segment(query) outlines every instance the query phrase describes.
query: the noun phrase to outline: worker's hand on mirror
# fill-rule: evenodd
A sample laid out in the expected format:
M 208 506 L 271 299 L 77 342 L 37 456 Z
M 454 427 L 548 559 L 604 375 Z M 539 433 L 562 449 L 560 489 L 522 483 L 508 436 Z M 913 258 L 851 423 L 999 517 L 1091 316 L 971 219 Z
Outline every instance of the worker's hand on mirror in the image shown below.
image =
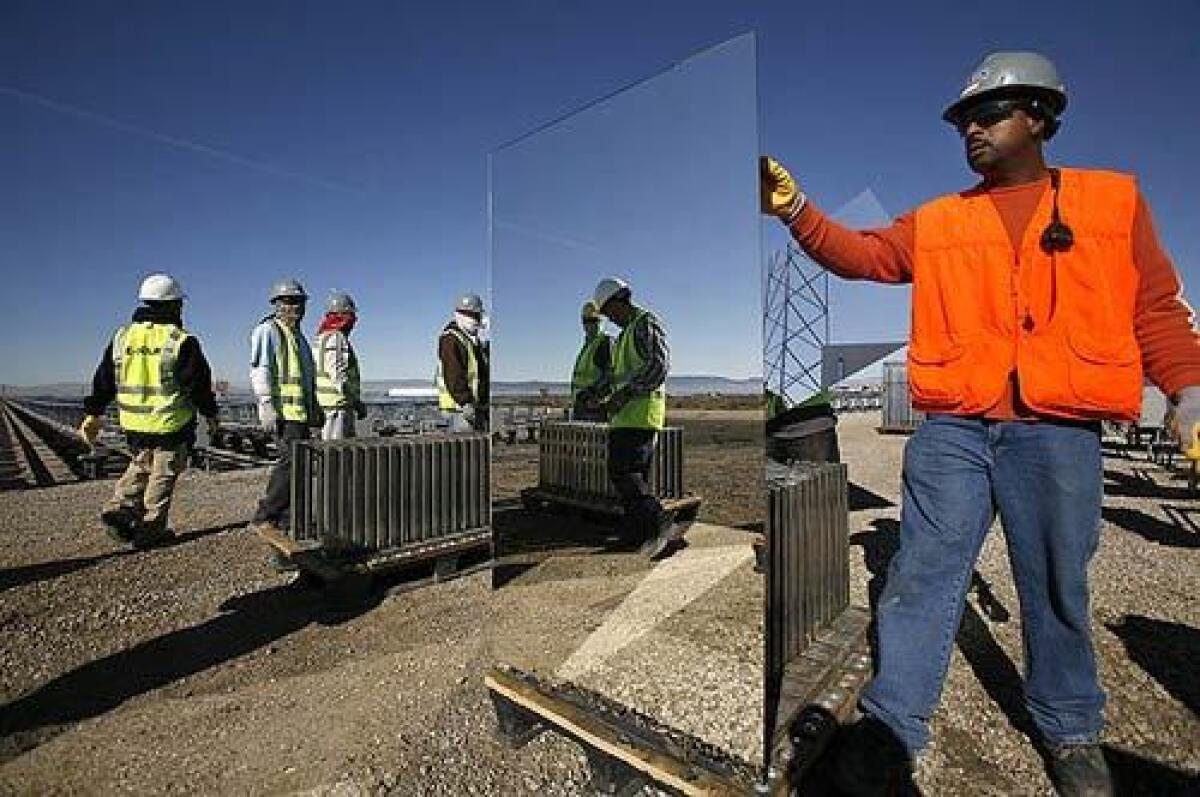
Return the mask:
M 357 420 L 364 420 L 367 416 L 367 407 L 361 399 L 354 402 L 354 410 Z
M 1191 386 L 1181 390 L 1172 414 L 1170 429 L 1185 455 L 1191 459 L 1200 459 L 1200 386 Z
M 220 422 L 217 416 L 205 417 L 206 431 L 210 442 L 216 438 L 220 430 Z
M 96 441 L 103 424 L 102 418 L 94 415 L 85 415 L 85 416 L 79 428 L 79 433 L 82 439 L 90 446 L 94 447 Z
M 807 198 L 800 190 L 794 178 L 784 166 L 769 156 L 760 156 L 760 195 L 761 211 L 765 214 L 774 216 L 787 223 L 792 222 L 803 208 Z
M 276 429 L 279 418 L 273 402 L 269 397 L 265 399 L 260 399 L 258 403 L 258 415 L 261 428 L 267 433 L 274 434 Z

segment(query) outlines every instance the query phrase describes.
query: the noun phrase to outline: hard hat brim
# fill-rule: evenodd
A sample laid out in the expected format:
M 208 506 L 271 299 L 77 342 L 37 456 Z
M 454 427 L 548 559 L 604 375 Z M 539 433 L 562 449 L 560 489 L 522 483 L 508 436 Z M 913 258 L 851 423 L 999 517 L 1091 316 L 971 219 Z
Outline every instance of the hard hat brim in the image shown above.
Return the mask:
M 1055 117 L 1061 115 L 1067 107 L 1067 98 L 1065 94 L 1046 87 L 1010 84 L 981 91 L 959 99 L 945 109 L 941 118 L 950 125 L 957 126 L 965 110 L 979 103 L 1002 99 L 1039 99 L 1045 101 Z

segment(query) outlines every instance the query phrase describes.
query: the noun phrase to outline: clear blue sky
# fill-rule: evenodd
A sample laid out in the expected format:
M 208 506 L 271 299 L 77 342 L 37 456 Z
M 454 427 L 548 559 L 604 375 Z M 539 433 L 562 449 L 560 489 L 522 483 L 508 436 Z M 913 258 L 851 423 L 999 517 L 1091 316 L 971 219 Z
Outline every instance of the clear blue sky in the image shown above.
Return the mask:
M 244 383 L 246 334 L 266 309 L 264 290 L 278 276 L 296 274 L 318 298 L 337 287 L 356 293 L 363 315 L 358 341 L 370 377 L 427 377 L 433 337 L 456 293 L 485 285 L 485 154 L 505 140 L 724 39 L 753 29 L 757 32 L 762 133 L 767 149 L 793 168 L 817 204 L 834 211 L 869 187 L 888 214 L 971 182 L 957 138 L 938 115 L 982 53 L 995 48 L 1039 48 L 1056 60 L 1068 83 L 1072 107 L 1049 153 L 1061 163 L 1131 170 L 1139 175 L 1163 239 L 1197 300 L 1200 280 L 1199 183 L 1200 6 L 1190 0 L 1136 4 L 1011 2 L 984 12 L 954 1 L 885 5 L 728 2 L 82 3 L 8 2 L 0 6 L 0 266 L 7 278 L 0 308 L 0 332 L 10 343 L 0 361 L 0 382 L 28 383 L 88 378 L 106 336 L 128 315 L 139 276 L 160 268 L 180 275 L 193 297 L 186 315 L 221 375 Z M 840 340 L 891 338 L 905 330 L 880 329 L 871 319 L 902 316 L 903 293 L 878 289 L 839 303 L 833 325 Z M 760 329 L 745 329 L 745 346 L 757 351 Z

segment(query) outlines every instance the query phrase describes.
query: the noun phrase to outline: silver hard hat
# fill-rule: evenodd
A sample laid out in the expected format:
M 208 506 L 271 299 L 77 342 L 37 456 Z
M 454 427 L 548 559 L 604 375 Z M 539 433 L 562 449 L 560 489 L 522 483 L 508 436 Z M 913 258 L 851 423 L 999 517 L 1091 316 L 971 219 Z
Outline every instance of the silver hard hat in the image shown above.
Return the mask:
M 293 297 L 307 300 L 308 296 L 300 282 L 294 279 L 283 279 L 275 283 L 272 287 L 269 301 L 273 302 L 281 298 Z
M 479 315 L 483 314 L 483 302 L 480 296 L 472 293 L 468 293 L 461 296 L 456 303 L 455 310 L 459 312 L 473 313 Z
M 357 313 L 357 309 L 355 303 L 349 294 L 335 291 L 330 293 L 326 302 L 326 311 L 340 313 Z
M 943 120 L 957 125 L 962 110 L 983 99 L 1013 96 L 1027 97 L 1042 104 L 1042 109 L 1052 118 L 1061 115 L 1067 106 L 1066 88 L 1054 64 L 1046 57 L 1036 52 L 1017 51 L 1013 52 L 995 52 L 988 54 L 972 72 L 959 96 L 943 113 Z
M 605 277 L 598 283 L 593 295 L 593 303 L 601 313 L 606 303 L 622 294 L 628 296 L 631 292 L 628 282 L 618 277 Z

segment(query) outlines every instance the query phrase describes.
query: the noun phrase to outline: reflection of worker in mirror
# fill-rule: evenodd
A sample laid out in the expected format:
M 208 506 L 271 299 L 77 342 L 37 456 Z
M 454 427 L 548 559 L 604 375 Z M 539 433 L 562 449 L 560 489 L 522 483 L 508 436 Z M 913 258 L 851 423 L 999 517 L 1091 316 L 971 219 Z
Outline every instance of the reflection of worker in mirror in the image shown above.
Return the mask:
M 572 418 L 579 421 L 606 421 L 607 417 L 599 402 L 611 378 L 612 340 L 601 328 L 601 317 L 594 302 L 590 300 L 585 302 L 581 310 L 581 319 L 584 335 L 583 345 L 577 356 L 572 375 L 571 387 L 573 403 Z
M 258 505 L 252 526 L 261 531 L 282 532 L 289 524 L 292 442 L 310 439 L 310 427 L 320 428 L 324 424 L 323 413 L 316 400 L 314 354 L 299 325 L 305 313 L 308 294 L 296 279 L 285 279 L 273 284 L 269 299 L 275 311 L 257 325 L 251 335 L 250 383 L 257 401 L 259 419 L 263 430 L 273 435 L 277 449 L 277 460 L 270 473 L 266 490 Z M 279 570 L 292 567 L 278 554 L 274 563 Z
M 610 277 L 601 280 L 596 289 L 593 300 L 600 313 L 622 328 L 612 350 L 612 374 L 599 403 L 609 421 L 608 465 L 610 478 L 622 502 L 625 511 L 620 533 L 625 542 L 640 544 L 640 552 L 656 557 L 668 554 L 677 538 L 674 514 L 664 508 L 650 489 L 648 480 L 658 431 L 665 425 L 666 403 L 665 382 L 669 367 L 669 351 L 664 330 L 655 315 L 632 303 L 630 286 L 620 278 Z
M 784 220 L 799 245 L 816 261 L 842 277 L 914 285 L 908 373 L 914 406 L 929 414 L 905 449 L 901 542 L 877 608 L 879 670 L 860 702 L 865 714 L 837 759 L 836 778 L 852 793 L 878 793 L 908 776 L 912 757 L 929 741 L 928 721 L 938 702 L 973 566 L 996 511 L 1001 517 L 1023 618 L 1026 705 L 1047 747 L 1050 774 L 1060 794 L 1110 794 L 1113 786 L 1099 745 L 1104 701 L 1091 640 L 1087 567 L 1098 543 L 1102 494 L 1100 421 L 1138 418 L 1144 373 L 1177 402 L 1177 421 L 1191 437 L 1200 423 L 1200 342 L 1174 268 L 1157 240 L 1147 205 L 1132 175 L 1046 166 L 1042 146 L 1056 133 L 1068 96 L 1052 62 L 1034 52 L 1009 52 L 987 55 L 942 117 L 958 131 L 968 164 L 983 180 L 969 190 L 932 200 L 883 229 L 855 232 L 836 225 L 811 204 L 782 165 L 762 159 L 763 210 Z
M 334 292 L 327 299 L 326 312 L 319 325 L 313 348 L 313 356 L 316 373 L 317 400 L 325 414 L 325 421 L 322 431 L 322 440 L 335 440 L 355 437 L 355 420 L 366 418 L 367 409 L 361 397 L 361 379 L 357 355 L 350 341 L 350 335 L 357 322 L 357 308 L 352 298 L 346 293 Z
M 456 304 L 453 316 L 439 335 L 436 382 L 439 398 L 439 406 L 452 432 L 487 431 L 489 427 L 490 357 L 485 331 L 483 302 L 477 294 L 464 294 Z
M 83 401 L 86 414 L 79 433 L 89 445 L 95 445 L 106 406 L 115 399 L 118 409 L 118 418 L 132 455 L 129 464 L 102 511 L 101 519 L 111 537 L 140 549 L 169 540 L 168 514 L 178 476 L 187 468 L 190 447 L 195 443 L 196 414 L 204 415 L 210 436 L 218 430 L 218 409 L 212 388 L 210 367 L 196 338 L 183 328 L 182 315 L 184 293 L 178 281 L 163 273 L 147 276 L 139 288 L 140 306 L 134 312 L 132 322 L 116 330 L 94 375 L 91 394 Z

